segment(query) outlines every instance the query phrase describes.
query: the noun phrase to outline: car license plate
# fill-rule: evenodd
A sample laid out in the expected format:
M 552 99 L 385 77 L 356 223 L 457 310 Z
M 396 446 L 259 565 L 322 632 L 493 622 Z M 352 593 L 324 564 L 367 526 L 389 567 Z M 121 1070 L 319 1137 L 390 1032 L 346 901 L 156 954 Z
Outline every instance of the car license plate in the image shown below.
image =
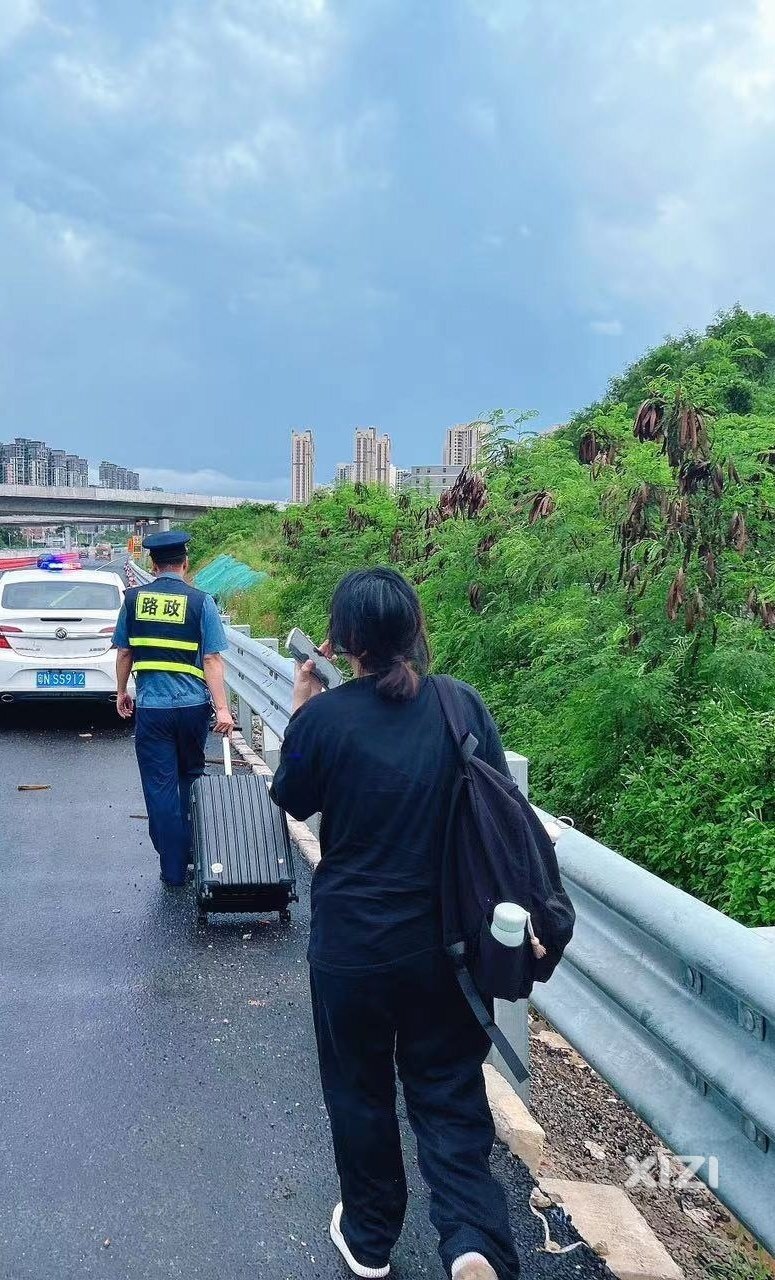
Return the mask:
M 86 675 L 85 671 L 67 670 L 45 670 L 36 672 L 36 684 L 38 688 L 65 689 L 83 689 L 86 685 Z

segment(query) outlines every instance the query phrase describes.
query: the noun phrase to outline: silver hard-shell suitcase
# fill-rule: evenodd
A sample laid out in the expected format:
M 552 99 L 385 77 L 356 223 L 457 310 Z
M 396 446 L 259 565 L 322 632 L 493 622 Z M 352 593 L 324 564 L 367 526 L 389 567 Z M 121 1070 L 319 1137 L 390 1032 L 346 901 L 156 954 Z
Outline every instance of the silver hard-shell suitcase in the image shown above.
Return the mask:
M 290 919 L 289 903 L 297 900 L 293 853 L 285 813 L 270 800 L 266 778 L 252 773 L 233 775 L 228 737 L 224 737 L 225 774 L 206 774 L 196 780 L 192 788 L 192 824 L 195 885 L 199 920 L 205 922 L 209 913 L 279 912 L 282 919 Z

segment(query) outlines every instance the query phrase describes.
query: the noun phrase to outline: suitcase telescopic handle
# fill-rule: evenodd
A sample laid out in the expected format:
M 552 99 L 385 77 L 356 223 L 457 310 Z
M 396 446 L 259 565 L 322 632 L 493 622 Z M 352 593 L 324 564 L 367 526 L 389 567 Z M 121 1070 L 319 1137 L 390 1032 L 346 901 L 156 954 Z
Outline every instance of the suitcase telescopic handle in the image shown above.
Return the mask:
M 224 767 L 226 776 L 228 777 L 232 776 L 232 762 L 229 737 L 228 734 L 223 734 L 223 745 Z

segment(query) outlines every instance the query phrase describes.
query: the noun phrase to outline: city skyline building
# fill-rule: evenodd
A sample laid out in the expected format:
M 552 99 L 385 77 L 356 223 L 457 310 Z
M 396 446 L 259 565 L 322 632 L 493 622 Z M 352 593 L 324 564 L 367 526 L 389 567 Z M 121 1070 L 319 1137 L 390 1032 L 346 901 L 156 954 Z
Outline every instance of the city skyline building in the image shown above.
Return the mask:
M 386 434 L 378 436 L 376 427 L 371 426 L 364 428 L 356 428 L 354 444 L 354 460 L 351 466 L 351 478 L 353 482 L 367 484 L 378 484 L 386 487 L 390 487 L 390 475 L 392 444 L 390 437 Z
M 291 503 L 296 504 L 306 504 L 311 498 L 314 487 L 314 438 L 311 429 L 300 432 L 292 430 L 291 449 Z
M 353 471 L 353 463 L 338 463 L 336 469 L 334 485 L 339 486 L 351 483 Z
M 139 473 L 114 463 L 103 460 L 99 466 L 99 482 L 102 487 L 113 489 L 130 490 L 139 490 Z
M 25 486 L 42 486 L 87 487 L 89 482 L 89 460 L 59 449 L 54 449 L 42 441 L 17 436 L 13 441 L 0 445 L 0 475 L 4 483 Z
M 390 435 L 385 434 L 377 438 L 376 451 L 375 483 L 383 487 L 391 488 L 391 469 L 394 473 L 391 460 L 392 446 Z
M 443 450 L 443 466 L 456 466 L 461 468 L 475 464 L 480 454 L 484 438 L 489 425 L 480 421 L 466 424 L 457 424 L 447 430 Z
M 65 460 L 66 473 L 67 479 L 66 483 L 68 487 L 88 487 L 89 483 L 89 464 L 87 459 L 73 454 L 67 454 Z
M 354 459 L 351 473 L 353 482 L 367 484 L 374 483 L 376 476 L 376 427 L 356 428 L 354 443 Z

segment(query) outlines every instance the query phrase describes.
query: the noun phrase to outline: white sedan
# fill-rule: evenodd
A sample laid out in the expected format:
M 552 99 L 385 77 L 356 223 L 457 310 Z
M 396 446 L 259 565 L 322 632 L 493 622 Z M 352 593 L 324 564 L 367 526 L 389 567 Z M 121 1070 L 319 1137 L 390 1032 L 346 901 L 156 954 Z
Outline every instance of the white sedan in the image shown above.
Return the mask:
M 0 575 L 0 704 L 25 699 L 72 697 L 116 700 L 116 654 L 112 647 L 112 636 L 124 594 L 124 584 L 115 572 L 60 568 L 9 570 Z

